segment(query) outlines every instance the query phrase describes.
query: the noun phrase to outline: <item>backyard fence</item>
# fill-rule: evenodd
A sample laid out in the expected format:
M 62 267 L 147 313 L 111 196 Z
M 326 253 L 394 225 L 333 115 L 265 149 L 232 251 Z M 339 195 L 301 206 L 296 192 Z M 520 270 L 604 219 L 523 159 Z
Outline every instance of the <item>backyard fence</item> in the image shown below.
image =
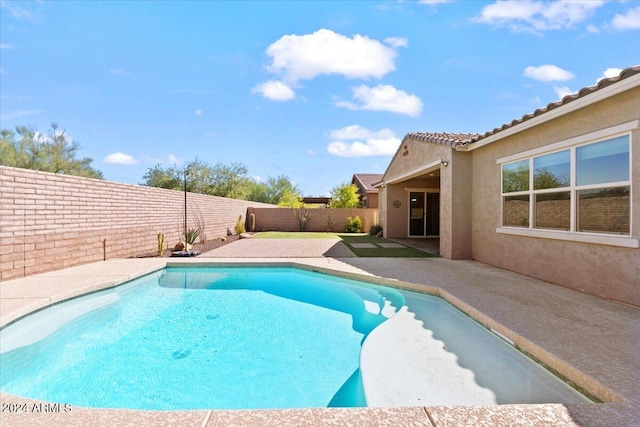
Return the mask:
M 164 233 L 166 246 L 171 247 L 183 239 L 184 225 L 184 192 L 22 169 L 0 166 L 0 281 L 110 258 L 128 257 L 157 252 L 157 233 Z M 188 193 L 187 218 L 189 228 L 202 228 L 204 238 L 218 238 L 227 234 L 227 229 L 233 230 L 240 214 L 244 219 L 249 206 L 275 210 L 277 206 L 192 193 Z
M 255 231 L 286 231 L 290 232 L 301 231 L 324 232 L 344 232 L 349 217 L 354 218 L 358 215 L 362 222 L 362 231 L 368 232 L 370 227 L 378 224 L 378 209 L 356 208 L 345 208 L 341 209 L 323 208 L 307 209 L 283 208 L 273 209 L 258 207 L 248 208 L 247 215 L 255 215 Z M 301 228 L 301 221 L 306 216 L 306 220 Z

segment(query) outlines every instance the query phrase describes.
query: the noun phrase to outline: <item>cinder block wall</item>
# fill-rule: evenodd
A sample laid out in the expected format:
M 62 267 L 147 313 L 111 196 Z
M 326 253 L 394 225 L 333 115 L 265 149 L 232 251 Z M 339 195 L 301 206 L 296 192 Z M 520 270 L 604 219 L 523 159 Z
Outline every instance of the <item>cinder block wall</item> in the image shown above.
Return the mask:
M 157 232 L 165 234 L 165 247 L 174 245 L 182 239 L 184 212 L 184 192 L 169 190 L 0 166 L 0 281 L 111 258 L 128 257 L 157 251 Z M 197 219 L 201 219 L 206 238 L 218 238 L 226 235 L 227 228 L 233 230 L 239 215 L 245 219 L 248 206 L 256 206 L 268 210 L 277 206 L 252 202 L 188 193 L 187 198 L 188 228 L 197 227 Z
M 318 232 L 344 232 L 348 217 L 352 217 L 359 216 L 362 221 L 362 228 L 363 232 L 368 232 L 370 227 L 379 223 L 378 209 L 354 208 L 337 209 L 325 208 L 318 208 L 316 209 L 307 209 L 309 214 L 307 224 L 305 231 Z M 299 224 L 296 215 L 297 209 L 288 208 L 270 209 L 260 208 L 248 209 L 248 214 L 254 213 L 255 217 L 256 231 L 285 231 L 294 232 L 299 231 Z

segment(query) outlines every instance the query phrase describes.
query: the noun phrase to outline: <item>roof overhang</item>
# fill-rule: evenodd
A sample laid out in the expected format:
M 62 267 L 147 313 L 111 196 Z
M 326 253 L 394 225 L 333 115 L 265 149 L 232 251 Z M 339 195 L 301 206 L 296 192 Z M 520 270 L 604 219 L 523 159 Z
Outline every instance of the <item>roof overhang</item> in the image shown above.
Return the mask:
M 381 187 L 387 184 L 393 184 L 409 180 L 425 174 L 426 173 L 439 169 L 442 163 L 441 159 L 432 162 L 415 169 L 394 177 L 387 179 L 376 184 L 377 187 Z

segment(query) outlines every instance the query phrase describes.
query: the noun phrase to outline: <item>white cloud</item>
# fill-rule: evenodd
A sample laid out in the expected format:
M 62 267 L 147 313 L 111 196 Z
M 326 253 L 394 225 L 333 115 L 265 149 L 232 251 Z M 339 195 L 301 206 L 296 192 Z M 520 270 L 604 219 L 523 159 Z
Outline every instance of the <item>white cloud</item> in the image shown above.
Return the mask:
M 610 78 L 619 76 L 619 75 L 622 71 L 622 69 L 618 68 L 608 68 L 604 71 L 602 76 L 598 78 L 598 82 L 603 79 L 606 78 Z
M 10 43 L 0 43 L 0 49 L 16 49 L 16 46 Z
M 394 132 L 387 128 L 374 132 L 362 127 L 358 125 L 352 125 L 339 129 L 330 131 L 330 137 L 335 140 L 328 145 L 327 149 L 330 154 L 342 157 L 356 157 L 386 155 L 394 154 L 402 140 L 394 136 Z
M 162 164 L 174 166 L 179 166 L 182 162 L 182 160 L 172 154 L 170 154 L 166 157 L 160 158 L 149 156 L 145 156 L 144 159 L 146 163 Z
M 590 33 L 594 34 L 598 34 L 600 31 L 600 29 L 596 26 L 592 24 L 588 24 L 590 25 L 587 25 L 587 31 Z
M 110 164 L 133 165 L 139 164 L 135 158 L 130 155 L 119 152 L 115 152 L 108 155 L 104 158 L 104 163 Z
M 295 91 L 281 81 L 271 80 L 257 85 L 250 91 L 253 93 L 260 93 L 266 98 L 277 101 L 287 101 L 295 98 Z
M 418 2 L 419 4 L 434 5 L 448 3 L 454 1 L 452 0 L 419 0 Z
M 267 70 L 282 77 L 287 84 L 293 84 L 301 80 L 310 80 L 320 75 L 338 74 L 350 78 L 380 78 L 390 72 L 395 70 L 396 49 L 371 38 L 357 34 L 350 38 L 327 29 L 321 29 L 311 34 L 299 35 L 285 35 L 269 46 L 266 52 L 272 61 Z
M 580 1 L 574 0 L 544 1 L 503 1 L 499 0 L 494 3 L 484 7 L 480 15 L 474 21 L 498 27 L 506 27 L 513 31 L 525 31 L 538 33 L 544 31 L 571 28 L 591 17 L 597 9 L 607 2 L 603 0 L 592 0 Z
M 0 7 L 7 10 L 12 18 L 33 23 L 38 23 L 42 21 L 42 16 L 40 12 L 41 7 L 41 2 L 35 2 L 27 3 L 22 1 L 20 5 L 18 2 L 10 2 L 2 0 L 0 3 Z
M 45 111 L 43 110 L 20 110 L 16 111 L 7 113 L 0 113 L 0 119 L 3 120 L 10 120 L 39 114 Z
M 311 156 L 315 156 L 316 154 L 315 150 L 310 149 L 308 150 L 307 151 L 308 155 Z
M 540 81 L 546 82 L 557 81 L 565 81 L 570 80 L 574 78 L 574 74 L 568 71 L 554 65 L 543 65 L 538 67 L 532 66 L 528 66 L 524 71 L 523 76 L 531 78 Z
M 368 138 L 372 136 L 372 132 L 369 130 L 358 125 L 350 125 L 340 129 L 332 130 L 330 133 L 330 138 L 333 139 L 345 140 L 358 139 L 364 139 Z
M 131 76 L 134 75 L 130 72 L 123 69 L 115 68 L 111 68 L 108 70 L 111 75 L 118 76 Z
M 609 78 L 618 76 L 622 71 L 622 69 L 618 68 L 608 68 L 604 71 L 603 75 L 604 77 Z
M 384 40 L 384 42 L 390 46 L 395 48 L 402 47 L 408 47 L 408 39 L 406 38 L 394 37 L 389 37 Z
M 624 14 L 616 14 L 613 19 L 611 24 L 614 29 L 619 30 L 629 30 L 640 29 L 640 6 L 639 6 L 632 9 L 630 9 Z
M 379 85 L 375 87 L 369 87 L 364 84 L 353 88 L 353 99 L 358 103 L 347 101 L 338 101 L 335 106 L 356 110 L 388 111 L 408 115 L 414 117 L 419 116 L 422 110 L 423 104 L 420 98 L 414 94 L 409 94 L 390 85 Z
M 196 109 L 194 112 L 196 116 L 201 117 L 202 117 L 204 113 L 203 114 L 203 110 L 199 109 Z
M 558 99 L 561 99 L 568 95 L 575 93 L 575 91 L 574 91 L 569 88 L 565 86 L 559 86 L 561 87 L 554 86 L 553 89 L 556 94 L 558 97 Z

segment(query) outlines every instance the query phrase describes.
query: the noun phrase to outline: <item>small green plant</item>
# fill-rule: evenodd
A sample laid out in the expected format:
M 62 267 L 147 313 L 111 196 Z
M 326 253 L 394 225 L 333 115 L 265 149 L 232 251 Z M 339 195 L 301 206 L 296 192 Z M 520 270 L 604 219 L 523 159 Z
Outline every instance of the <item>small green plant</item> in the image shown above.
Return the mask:
M 247 230 L 245 230 L 245 225 L 241 215 L 239 215 L 235 228 L 235 231 L 238 235 L 243 233 Z
M 187 232 L 185 236 L 185 243 L 188 245 L 193 245 L 198 237 L 201 233 L 201 230 L 194 228 L 190 228 Z
M 157 241 L 158 247 L 157 245 L 158 255 L 160 257 L 162 257 L 164 249 L 164 247 L 165 237 L 163 233 L 158 233 L 157 236 Z
M 251 232 L 255 231 L 255 214 L 250 212 L 248 220 L 249 224 L 249 231 Z
M 374 236 L 378 234 L 379 232 L 383 231 L 383 227 L 379 224 L 378 224 L 371 226 L 369 230 L 369 234 Z
M 347 219 L 347 223 L 345 227 L 345 232 L 350 233 L 360 233 L 362 229 L 362 222 L 359 216 L 353 217 L 355 218 L 349 217 Z

